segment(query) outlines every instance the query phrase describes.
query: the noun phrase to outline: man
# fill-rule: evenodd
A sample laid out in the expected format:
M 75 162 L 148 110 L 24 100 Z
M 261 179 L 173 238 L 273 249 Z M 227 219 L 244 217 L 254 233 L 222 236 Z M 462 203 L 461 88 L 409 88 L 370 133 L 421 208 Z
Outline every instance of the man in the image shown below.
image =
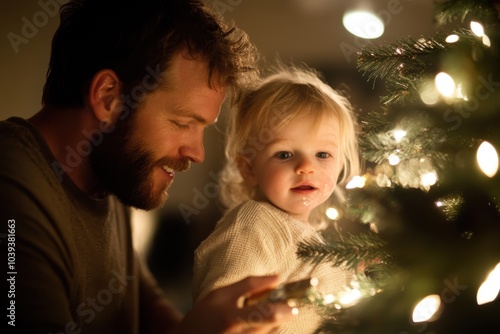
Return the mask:
M 2 258 L 8 262 L 7 279 L 2 281 L 2 293 L 7 294 L 7 329 L 15 333 L 268 333 L 292 315 L 287 305 L 269 304 L 241 307 L 243 297 L 271 288 L 277 283 L 277 277 L 252 277 L 213 292 L 200 302 L 183 318 L 165 301 L 146 268 L 142 267 L 132 249 L 128 205 L 147 210 L 161 206 L 168 197 L 167 190 L 176 172 L 187 170 L 191 162 L 201 163 L 204 159 L 203 130 L 215 122 L 226 95 L 234 97 L 245 78 L 249 79 L 255 59 L 252 47 L 243 33 L 234 28 L 227 28 L 199 0 L 81 0 L 70 2 L 61 9 L 61 25 L 54 35 L 49 69 L 43 95 L 43 109 L 28 120 L 13 118 L 0 123 L 0 145 L 1 149 L 0 178 L 2 214 Z

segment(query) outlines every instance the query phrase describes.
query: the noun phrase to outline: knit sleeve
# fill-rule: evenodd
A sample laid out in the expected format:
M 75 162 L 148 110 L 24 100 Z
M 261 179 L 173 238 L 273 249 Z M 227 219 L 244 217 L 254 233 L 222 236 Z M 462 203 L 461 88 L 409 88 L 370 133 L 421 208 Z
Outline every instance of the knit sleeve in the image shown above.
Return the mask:
M 226 216 L 223 220 L 218 223 L 215 230 L 200 246 L 195 253 L 193 292 L 194 299 L 198 300 L 214 289 L 231 284 L 249 276 L 258 276 L 275 274 L 280 272 L 280 267 L 284 263 L 283 259 L 290 246 L 294 246 L 289 237 L 279 228 L 282 224 L 277 216 L 253 202 L 239 208 Z

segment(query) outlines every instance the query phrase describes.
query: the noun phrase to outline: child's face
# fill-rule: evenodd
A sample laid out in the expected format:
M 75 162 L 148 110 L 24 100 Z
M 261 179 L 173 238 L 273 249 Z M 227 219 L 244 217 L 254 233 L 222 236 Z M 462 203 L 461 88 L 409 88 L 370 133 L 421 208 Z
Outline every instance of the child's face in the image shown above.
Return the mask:
M 313 120 L 301 119 L 292 122 L 278 131 L 273 132 L 272 140 L 262 150 L 258 152 L 254 160 L 250 162 L 250 182 L 257 184 L 257 194 L 298 219 L 306 222 L 311 211 L 326 200 L 332 194 L 338 178 L 342 164 L 339 154 L 338 145 L 339 141 L 338 122 L 335 118 L 331 117 L 321 121 L 315 129 L 313 125 Z

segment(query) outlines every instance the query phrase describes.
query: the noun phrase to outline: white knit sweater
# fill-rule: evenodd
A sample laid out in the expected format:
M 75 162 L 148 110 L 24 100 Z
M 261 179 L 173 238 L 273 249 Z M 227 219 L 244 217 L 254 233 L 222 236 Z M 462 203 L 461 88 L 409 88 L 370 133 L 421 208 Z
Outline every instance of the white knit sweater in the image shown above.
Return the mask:
M 229 211 L 217 224 L 214 231 L 200 245 L 195 252 L 193 287 L 193 298 L 198 300 L 214 289 L 236 282 L 248 276 L 278 274 L 282 283 L 313 277 L 318 278 L 319 282 L 317 290 L 322 293 L 335 293 L 341 290 L 348 283 L 353 274 L 342 268 L 334 268 L 328 262 L 317 265 L 307 264 L 297 257 L 296 252 L 299 241 L 317 236 L 317 231 L 310 225 L 294 218 L 270 204 L 250 200 Z M 312 307 L 302 307 L 298 316 L 291 321 L 281 326 L 279 333 L 307 334 L 313 332 L 319 324 L 320 318 Z

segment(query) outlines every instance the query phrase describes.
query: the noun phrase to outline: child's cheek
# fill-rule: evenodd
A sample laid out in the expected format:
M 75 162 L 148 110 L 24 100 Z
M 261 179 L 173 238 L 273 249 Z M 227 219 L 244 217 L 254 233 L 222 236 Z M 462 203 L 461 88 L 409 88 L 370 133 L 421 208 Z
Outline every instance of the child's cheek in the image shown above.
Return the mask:
M 324 182 L 323 190 L 324 196 L 328 197 L 332 194 L 334 189 L 335 189 L 336 183 L 333 179 L 327 177 L 326 179 L 325 177 L 325 184 Z

